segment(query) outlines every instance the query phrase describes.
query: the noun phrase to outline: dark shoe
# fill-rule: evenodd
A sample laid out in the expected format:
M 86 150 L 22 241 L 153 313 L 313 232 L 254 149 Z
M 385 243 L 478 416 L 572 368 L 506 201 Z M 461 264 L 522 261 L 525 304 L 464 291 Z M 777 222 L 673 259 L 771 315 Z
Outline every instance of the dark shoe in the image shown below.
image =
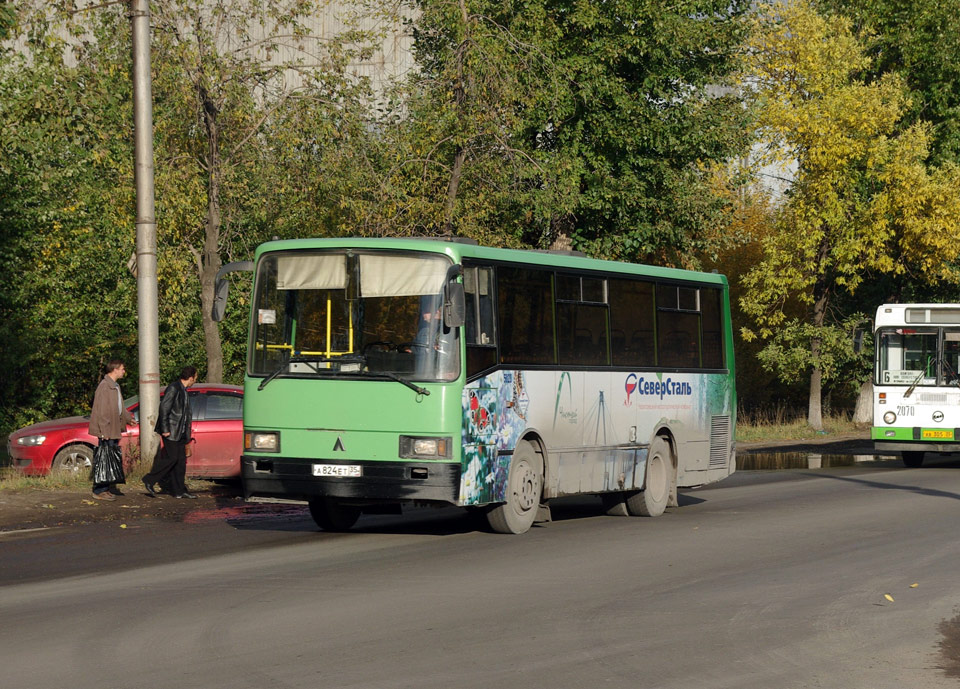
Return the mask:
M 108 491 L 111 495 L 118 496 L 124 496 L 124 493 L 120 491 L 117 487 L 113 486 L 111 486 L 108 490 Z
M 99 493 L 96 492 L 92 493 L 93 498 L 98 500 L 109 501 L 114 501 L 117 499 L 113 495 L 108 492 L 104 491 Z
M 197 496 L 193 494 L 186 492 L 174 496 L 179 499 L 197 499 Z
M 149 482 L 145 479 L 143 479 L 143 484 L 147 493 L 151 497 L 155 497 L 157 493 L 156 492 L 152 483 Z

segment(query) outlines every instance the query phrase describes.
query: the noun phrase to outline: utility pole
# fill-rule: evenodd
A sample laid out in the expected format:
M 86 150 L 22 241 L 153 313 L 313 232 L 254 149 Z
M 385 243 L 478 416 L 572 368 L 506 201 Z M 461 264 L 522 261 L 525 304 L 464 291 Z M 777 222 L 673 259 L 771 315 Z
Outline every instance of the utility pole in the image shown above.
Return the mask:
M 151 62 L 149 0 L 130 0 L 132 31 L 135 146 L 136 224 L 137 284 L 139 352 L 139 414 L 141 462 L 152 461 L 157 451 L 158 437 L 154 431 L 159 405 L 158 287 L 157 278 L 157 233 L 155 216 Z

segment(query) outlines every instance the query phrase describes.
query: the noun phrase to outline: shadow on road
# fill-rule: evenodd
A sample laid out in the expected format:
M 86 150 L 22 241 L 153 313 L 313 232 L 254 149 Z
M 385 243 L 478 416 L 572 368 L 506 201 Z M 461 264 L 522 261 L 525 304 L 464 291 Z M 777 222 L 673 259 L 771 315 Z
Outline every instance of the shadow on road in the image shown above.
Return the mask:
M 960 494 L 951 492 L 917 486 L 892 484 L 847 476 L 843 476 L 834 474 L 805 472 L 805 475 L 821 479 L 827 479 L 855 483 L 885 490 L 894 490 L 911 492 L 932 497 L 941 497 L 960 500 Z

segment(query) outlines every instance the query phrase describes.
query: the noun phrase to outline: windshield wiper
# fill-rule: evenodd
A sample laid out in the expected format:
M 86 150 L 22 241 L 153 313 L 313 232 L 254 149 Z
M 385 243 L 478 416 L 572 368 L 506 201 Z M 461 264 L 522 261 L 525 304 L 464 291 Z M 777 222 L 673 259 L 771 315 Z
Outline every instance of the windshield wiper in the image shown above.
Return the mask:
M 305 357 L 301 356 L 290 357 L 287 361 L 282 363 L 279 367 L 267 376 L 258 386 L 258 390 L 263 390 L 265 386 L 295 363 L 303 363 L 312 366 L 314 372 L 318 374 L 321 373 L 321 369 L 315 364 L 329 362 L 339 362 L 362 363 L 366 360 L 361 356 L 358 355 L 347 358 L 343 356 L 332 357 L 324 356 Z
M 371 376 L 380 376 L 385 377 L 400 383 L 408 387 L 419 394 L 425 396 L 430 394 L 430 391 L 417 385 L 411 381 L 391 372 L 385 371 L 366 371 L 365 374 Z
M 925 371 L 921 369 L 918 376 L 908 388 L 905 392 L 903 396 L 905 398 L 909 397 L 923 378 L 924 377 Z

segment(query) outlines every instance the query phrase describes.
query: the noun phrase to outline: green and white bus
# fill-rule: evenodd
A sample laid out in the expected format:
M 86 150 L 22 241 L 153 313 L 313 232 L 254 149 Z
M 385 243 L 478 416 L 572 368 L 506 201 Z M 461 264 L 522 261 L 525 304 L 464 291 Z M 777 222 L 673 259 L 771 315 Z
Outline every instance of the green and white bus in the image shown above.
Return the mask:
M 960 304 L 884 304 L 878 308 L 874 324 L 876 349 L 874 391 L 874 416 L 872 434 L 876 451 L 883 454 L 900 454 L 907 467 L 920 467 L 927 453 L 960 453 L 960 381 L 957 374 L 960 369 Z
M 566 253 L 493 249 L 466 242 L 417 239 L 308 239 L 275 241 L 259 246 L 253 262 L 225 266 L 218 277 L 216 318 L 221 317 L 228 287 L 223 275 L 241 267 L 255 270 L 245 385 L 242 475 L 246 498 L 306 500 L 318 525 L 326 530 L 348 530 L 362 513 L 397 512 L 403 504 L 455 505 L 482 511 L 495 532 L 523 533 L 536 521 L 549 521 L 549 499 L 576 494 L 600 494 L 610 514 L 656 516 L 677 503 L 677 489 L 720 480 L 735 471 L 734 427 L 736 403 L 728 286 L 722 275 L 596 260 Z

